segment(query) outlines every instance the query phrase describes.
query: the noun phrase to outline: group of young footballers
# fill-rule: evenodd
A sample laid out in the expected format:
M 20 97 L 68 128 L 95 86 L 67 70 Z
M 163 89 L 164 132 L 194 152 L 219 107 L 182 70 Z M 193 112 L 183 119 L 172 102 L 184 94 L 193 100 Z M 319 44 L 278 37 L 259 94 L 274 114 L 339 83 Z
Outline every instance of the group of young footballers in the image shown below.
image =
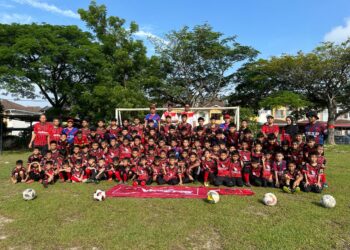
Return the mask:
M 228 187 L 257 186 L 282 188 L 285 192 L 294 193 L 302 190 L 306 192 L 320 192 L 327 186 L 325 173 L 326 163 L 323 144 L 316 144 L 314 136 L 305 136 L 301 133 L 297 133 L 292 137 L 283 136 L 284 140 L 280 141 L 276 133 L 267 133 L 269 128 L 263 129 L 254 136 L 246 121 L 241 122 L 242 126 L 238 129 L 227 113 L 224 117 L 225 123 L 217 125 L 215 117 L 211 118 L 209 124 L 204 124 L 204 119 L 200 117 L 196 120 L 196 126 L 188 122 L 189 113 L 183 112 L 179 120 L 169 113 L 165 113 L 161 118 L 151 110 L 151 114 L 147 116 L 144 123 L 138 118 L 134 118 L 132 125 L 126 118 L 120 126 L 113 118 L 106 127 L 103 120 L 98 121 L 97 127 L 88 127 L 88 120 L 84 121 L 81 129 L 74 128 L 73 120 L 68 120 L 67 127 L 61 129 L 59 119 L 54 119 L 50 132 L 47 136 L 49 150 L 44 151 L 39 146 L 34 148 L 26 163 L 19 159 L 11 174 L 12 183 L 23 182 L 30 183 L 36 181 L 42 183 L 45 187 L 56 182 L 91 183 L 98 183 L 102 180 L 145 186 L 154 183 L 160 184 L 178 185 L 200 182 L 207 186 L 211 184 L 217 186 L 223 185 Z

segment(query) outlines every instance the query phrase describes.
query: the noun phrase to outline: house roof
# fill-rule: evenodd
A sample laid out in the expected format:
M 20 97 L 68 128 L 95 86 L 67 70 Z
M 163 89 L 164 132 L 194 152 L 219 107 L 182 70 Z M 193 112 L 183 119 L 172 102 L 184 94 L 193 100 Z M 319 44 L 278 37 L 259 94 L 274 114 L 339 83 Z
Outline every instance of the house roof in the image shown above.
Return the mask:
M 5 99 L 1 99 L 1 104 L 3 107 L 4 111 L 9 110 L 14 110 L 30 112 L 35 113 L 40 113 L 42 110 L 42 108 L 38 106 L 24 106 L 17 103 L 13 102 L 10 101 Z

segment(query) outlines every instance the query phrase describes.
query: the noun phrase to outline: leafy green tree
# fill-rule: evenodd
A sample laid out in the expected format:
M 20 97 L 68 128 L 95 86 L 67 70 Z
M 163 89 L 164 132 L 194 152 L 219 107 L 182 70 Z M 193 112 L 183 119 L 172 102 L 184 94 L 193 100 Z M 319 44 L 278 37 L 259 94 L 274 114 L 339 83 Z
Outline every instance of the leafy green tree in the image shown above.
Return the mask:
M 108 16 L 106 6 L 104 5 L 97 5 L 95 1 L 92 1 L 87 10 L 79 9 L 78 11 L 82 19 L 92 31 L 95 38 L 101 46 L 101 51 L 104 58 L 104 62 L 97 76 L 98 80 L 91 90 L 83 92 L 79 101 L 79 105 L 75 106 L 75 111 L 81 114 L 90 115 L 97 111 L 100 116 L 108 118 L 114 116 L 114 109 L 118 107 L 124 107 L 128 108 L 135 107 L 143 107 L 149 103 L 152 99 L 151 94 L 151 87 L 155 88 L 160 82 L 159 78 L 161 73 L 157 67 L 158 61 L 156 57 L 148 58 L 146 52 L 146 48 L 141 40 L 135 40 L 134 35 L 138 30 L 138 25 L 132 21 L 128 27 L 124 19 L 114 16 Z
M 166 78 L 161 86 L 157 86 L 157 90 L 165 98 L 175 103 L 182 104 L 188 103 L 193 106 L 199 106 L 208 103 L 221 97 L 223 89 L 232 83 L 233 75 L 233 67 L 236 63 L 250 60 L 258 54 L 256 50 L 248 46 L 244 46 L 238 43 L 235 36 L 225 37 L 222 33 L 214 31 L 209 24 L 195 26 L 192 30 L 186 26 L 178 31 L 172 31 L 166 35 L 165 40 L 153 39 L 156 49 L 156 51 L 160 58 L 160 63 L 162 71 L 166 73 Z
M 96 80 L 96 72 L 100 65 L 99 58 L 100 51 L 98 44 L 92 42 L 89 33 L 81 31 L 77 26 L 57 26 L 46 24 L 41 25 L 35 24 L 24 25 L 16 24 L 7 25 L 5 24 L 0 24 L 0 86 L 8 92 L 18 96 L 32 98 L 37 97 L 37 89 L 39 89 L 41 95 L 55 108 L 59 110 L 66 106 L 73 104 L 79 94 Z
M 292 112 L 292 114 L 297 120 L 301 118 L 304 113 L 305 108 L 309 108 L 313 106 L 314 105 L 303 96 L 299 94 L 288 91 L 281 91 L 273 94 L 263 99 L 259 104 L 261 108 L 268 108 L 273 109 L 281 107 L 288 107 Z

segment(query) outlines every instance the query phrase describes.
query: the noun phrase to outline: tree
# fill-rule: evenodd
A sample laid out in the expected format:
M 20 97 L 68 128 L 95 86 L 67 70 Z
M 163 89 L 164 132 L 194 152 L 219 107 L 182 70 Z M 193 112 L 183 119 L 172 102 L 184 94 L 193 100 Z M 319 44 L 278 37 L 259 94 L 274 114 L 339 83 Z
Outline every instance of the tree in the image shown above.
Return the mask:
M 284 91 L 290 91 L 305 97 L 309 103 L 307 108 L 321 110 L 327 107 L 328 113 L 328 143 L 334 144 L 334 125 L 337 118 L 346 113 L 350 112 L 350 101 L 349 97 L 350 93 L 350 40 L 340 44 L 328 43 L 322 44 L 309 53 L 304 53 L 300 52 L 296 55 L 283 55 L 279 57 L 274 57 L 268 60 L 262 60 L 249 64 L 244 65 L 238 72 L 236 76 L 237 83 L 236 92 L 230 96 L 229 101 L 232 104 L 251 105 L 258 108 L 262 100 L 277 92 Z
M 104 58 L 104 62 L 97 76 L 98 80 L 91 90 L 83 92 L 75 111 L 84 115 L 93 115 L 97 111 L 99 116 L 107 118 L 114 116 L 114 109 L 118 107 L 124 107 L 128 108 L 135 107 L 143 107 L 148 104 L 151 97 L 149 93 L 151 87 L 155 87 L 159 81 L 160 71 L 155 66 L 158 62 L 157 57 L 148 58 L 146 52 L 146 48 L 141 40 L 135 40 L 134 33 L 138 31 L 138 27 L 136 23 L 132 22 L 126 28 L 126 21 L 119 17 L 107 15 L 107 10 L 105 5 L 97 5 L 95 1 L 92 1 L 87 10 L 79 9 L 78 12 L 83 20 L 92 31 L 95 38 L 101 46 L 101 51 Z
M 100 65 L 99 58 L 99 44 L 91 42 L 91 36 L 86 32 L 81 31 L 77 26 L 56 26 L 45 24 L 41 25 L 35 24 L 26 25 L 14 24 L 9 25 L 0 24 L 0 86 L 5 89 L 8 93 L 23 97 L 33 98 L 37 97 L 37 89 L 39 89 L 41 95 L 55 108 L 60 110 L 65 106 L 75 103 L 76 97 L 85 88 L 96 80 L 96 72 Z
M 224 37 L 222 33 L 214 31 L 210 25 L 196 25 L 192 30 L 186 26 L 178 31 L 172 31 L 166 35 L 166 40 L 157 39 L 153 39 L 156 49 L 156 51 L 160 58 L 160 63 L 162 71 L 166 73 L 166 78 L 161 86 L 157 86 L 157 89 L 164 98 L 182 105 L 188 103 L 193 106 L 198 106 L 203 105 L 219 98 L 222 94 L 222 90 L 231 83 L 234 75 L 232 68 L 236 63 L 253 59 L 258 53 L 256 50 L 248 46 L 244 46 L 238 43 L 235 36 Z
M 304 113 L 302 109 L 313 106 L 312 105 L 312 103 L 308 101 L 305 97 L 299 94 L 288 91 L 281 91 L 273 94 L 263 99 L 259 104 L 261 108 L 268 108 L 272 109 L 282 107 L 287 107 L 292 111 L 292 115 L 294 116 L 296 120 L 300 119 L 302 114 Z

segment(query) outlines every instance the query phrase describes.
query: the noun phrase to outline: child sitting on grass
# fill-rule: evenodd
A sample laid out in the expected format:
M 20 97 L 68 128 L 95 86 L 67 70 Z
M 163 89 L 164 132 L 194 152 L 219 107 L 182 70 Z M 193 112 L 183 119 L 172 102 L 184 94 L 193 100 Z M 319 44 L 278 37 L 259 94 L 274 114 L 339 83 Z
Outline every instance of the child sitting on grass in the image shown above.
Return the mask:
M 296 168 L 296 164 L 294 161 L 290 161 L 288 164 L 287 170 L 285 170 L 283 178 L 284 178 L 284 182 L 283 191 L 287 193 L 295 193 L 300 191 L 300 187 L 299 186 L 301 182 L 303 179 L 302 173 L 298 170 Z
M 23 166 L 23 162 L 22 160 L 18 160 L 17 159 L 15 168 L 12 170 L 11 175 L 11 180 L 14 184 L 20 182 L 25 182 L 27 177 L 27 173 L 25 168 Z

